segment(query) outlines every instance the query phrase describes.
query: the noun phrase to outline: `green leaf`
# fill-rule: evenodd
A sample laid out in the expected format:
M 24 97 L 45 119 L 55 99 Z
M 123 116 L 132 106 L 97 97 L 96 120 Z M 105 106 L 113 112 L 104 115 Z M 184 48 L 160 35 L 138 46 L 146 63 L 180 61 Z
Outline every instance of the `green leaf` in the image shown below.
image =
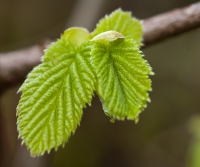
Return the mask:
M 63 38 L 67 39 L 78 46 L 79 46 L 88 39 L 89 39 L 90 35 L 90 34 L 87 29 L 80 27 L 73 27 L 68 29 L 63 33 L 62 38 Z
M 154 72 L 151 72 L 151 68 L 147 62 L 147 61 L 142 58 L 142 54 L 133 40 L 128 39 L 119 38 L 113 41 L 101 40 L 94 41 L 92 47 L 91 52 L 93 65 L 96 71 L 97 79 L 97 92 L 102 102 L 105 113 L 113 119 L 118 119 L 122 120 L 125 118 L 133 120 L 137 118 L 139 114 L 146 106 L 146 101 L 150 101 L 149 96 L 147 91 L 151 90 L 151 82 L 148 76 Z
M 79 47 L 68 40 L 70 38 L 64 36 L 54 43 L 47 49 L 43 58 L 42 57 L 43 63 L 35 68 L 28 76 L 28 77 L 20 89 L 23 92 L 17 109 L 18 121 L 18 127 L 19 135 L 30 150 L 32 155 L 42 155 L 45 151 L 49 152 L 53 148 L 57 149 L 59 145 L 64 144 L 72 133 L 74 133 L 81 120 L 82 112 L 82 108 L 86 106 L 86 102 L 90 105 L 94 89 L 95 77 L 90 60 L 90 52 L 89 41 L 84 43 Z
M 92 37 L 94 37 L 99 34 L 105 32 L 105 31 L 114 30 L 120 33 L 127 39 L 133 39 L 139 47 L 140 45 L 141 47 L 142 37 L 142 28 L 141 21 L 138 20 L 132 17 L 130 12 L 125 12 L 120 9 L 117 9 L 109 15 L 107 15 L 98 23 L 96 28 L 92 34 Z

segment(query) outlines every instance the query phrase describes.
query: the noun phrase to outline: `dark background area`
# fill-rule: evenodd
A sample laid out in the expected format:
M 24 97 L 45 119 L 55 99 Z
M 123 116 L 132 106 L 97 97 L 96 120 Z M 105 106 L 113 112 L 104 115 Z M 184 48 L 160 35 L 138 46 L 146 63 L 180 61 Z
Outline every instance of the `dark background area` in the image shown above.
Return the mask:
M 41 157 L 32 158 L 27 150 L 25 146 L 21 146 L 21 142 L 18 138 L 16 123 L 16 108 L 20 95 L 16 93 L 20 85 L 17 86 L 5 92 L 0 98 L 0 167 L 106 167 L 194 167 L 187 164 L 191 155 L 191 146 L 194 140 L 195 136 L 189 128 L 192 119 L 200 114 L 200 32 L 199 28 L 150 46 L 143 49 L 145 57 L 153 68 L 155 75 L 151 77 L 153 84 L 153 91 L 150 92 L 151 102 L 141 115 L 138 125 L 131 121 L 115 121 L 115 123 L 110 123 L 110 118 L 105 115 L 102 109 L 101 104 L 96 96 L 93 100 L 92 107 L 87 107 L 84 112 L 80 126 L 67 142 L 64 148 L 60 147 L 57 151 L 52 150 L 50 154 L 46 154 Z M 0 52 L 4 52 L 26 47 L 46 39 L 56 40 L 64 30 L 71 26 L 83 26 L 92 31 L 100 18 L 116 9 L 120 7 L 124 10 L 131 11 L 135 17 L 142 19 L 180 7 L 182 7 L 198 1 L 186 0 L 153 0 L 149 1 L 145 0 L 93 0 L 92 4 L 89 0 L 78 0 L 74 1 L 64 0 L 0 0 Z

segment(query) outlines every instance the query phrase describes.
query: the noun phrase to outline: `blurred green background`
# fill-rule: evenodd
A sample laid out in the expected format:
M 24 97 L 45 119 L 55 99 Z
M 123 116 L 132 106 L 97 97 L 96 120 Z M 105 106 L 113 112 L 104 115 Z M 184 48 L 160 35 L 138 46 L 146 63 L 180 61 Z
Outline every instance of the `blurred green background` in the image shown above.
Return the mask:
M 0 98 L 0 167 L 113 167 L 199 167 L 192 164 L 194 160 L 194 155 L 200 159 L 200 153 L 196 154 L 200 140 L 198 133 L 200 134 L 200 130 L 196 130 L 200 124 L 192 122 L 200 115 L 200 28 L 188 32 L 147 47 L 143 50 L 145 57 L 153 68 L 155 75 L 151 77 L 153 84 L 153 91 L 150 92 L 151 102 L 141 115 L 138 125 L 131 121 L 115 121 L 115 123 L 110 123 L 110 118 L 105 115 L 102 109 L 101 104 L 96 96 L 93 100 L 92 107 L 87 107 L 84 112 L 81 124 L 67 142 L 64 148 L 60 147 L 57 151 L 52 150 L 52 152 L 41 157 L 32 158 L 27 150 L 25 146 L 21 146 L 21 142 L 18 138 L 16 123 L 16 108 L 20 95 L 15 93 L 18 89 L 19 85 L 5 92 Z M 39 42 L 44 39 L 57 39 L 66 28 L 73 26 L 83 26 L 92 31 L 100 18 L 116 9 L 120 7 L 124 10 L 131 11 L 135 17 L 142 19 L 180 7 L 182 7 L 198 1 L 186 0 L 122 0 L 49 0 L 0 0 L 0 52 L 4 52 L 26 47 Z

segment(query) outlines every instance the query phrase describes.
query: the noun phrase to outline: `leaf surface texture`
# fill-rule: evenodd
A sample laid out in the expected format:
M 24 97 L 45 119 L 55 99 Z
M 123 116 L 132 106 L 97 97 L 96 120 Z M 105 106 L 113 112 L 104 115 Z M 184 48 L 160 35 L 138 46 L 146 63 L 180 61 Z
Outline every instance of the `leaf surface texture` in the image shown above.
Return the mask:
M 146 101 L 149 101 L 149 96 L 147 91 L 151 89 L 151 82 L 148 75 L 152 74 L 151 68 L 147 62 L 142 58 L 142 54 L 139 50 L 135 43 L 130 39 L 117 39 L 117 40 L 110 42 L 105 41 L 105 43 L 97 42 L 93 44 L 91 53 L 93 62 L 96 72 L 97 76 L 98 88 L 98 94 L 102 102 L 105 113 L 113 118 L 122 120 L 125 118 L 134 120 L 133 119 L 137 118 L 139 114 L 143 109 L 146 105 Z
M 85 107 L 86 103 L 90 104 L 94 89 L 95 76 L 90 61 L 90 49 L 88 46 L 88 42 L 83 43 L 81 47 L 79 48 L 66 39 L 62 38 L 50 46 L 42 59 L 43 63 L 35 68 L 28 76 L 28 77 L 20 89 L 22 95 L 17 109 L 19 134 L 30 150 L 32 155 L 40 155 L 47 151 L 49 152 L 51 148 L 56 148 L 60 145 L 65 143 L 69 137 L 76 129 L 80 122 L 82 114 L 82 108 Z

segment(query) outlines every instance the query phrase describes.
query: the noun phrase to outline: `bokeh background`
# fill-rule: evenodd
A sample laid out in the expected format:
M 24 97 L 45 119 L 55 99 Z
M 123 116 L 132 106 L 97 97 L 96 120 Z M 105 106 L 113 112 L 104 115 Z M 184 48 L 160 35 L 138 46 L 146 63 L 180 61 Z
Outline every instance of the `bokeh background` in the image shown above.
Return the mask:
M 115 123 L 111 123 L 109 118 L 104 114 L 101 104 L 96 96 L 93 100 L 92 107 L 87 107 L 84 111 L 80 127 L 78 127 L 75 134 L 70 137 L 64 148 L 60 147 L 57 151 L 52 150 L 52 152 L 41 157 L 32 158 L 27 150 L 25 146 L 21 146 L 21 141 L 19 140 L 16 125 L 16 106 L 20 97 L 16 92 L 21 84 L 6 91 L 0 97 L 0 167 L 111 167 L 198 167 L 197 160 L 200 154 L 196 154 L 200 148 L 200 125 L 198 120 L 200 113 L 200 28 L 193 30 L 147 47 L 143 49 L 145 57 L 151 65 L 155 74 L 152 78 L 153 86 L 153 91 L 150 92 L 151 102 L 141 115 L 138 125 L 131 121 L 115 121 Z M 120 7 L 124 10 L 131 11 L 135 17 L 142 19 L 180 7 L 182 7 L 198 1 L 190 0 L 110 0 L 21 0 L 0 0 L 0 52 L 5 52 L 26 47 L 46 39 L 56 40 L 66 28 L 73 26 L 83 26 L 92 31 L 100 18 L 116 9 Z

